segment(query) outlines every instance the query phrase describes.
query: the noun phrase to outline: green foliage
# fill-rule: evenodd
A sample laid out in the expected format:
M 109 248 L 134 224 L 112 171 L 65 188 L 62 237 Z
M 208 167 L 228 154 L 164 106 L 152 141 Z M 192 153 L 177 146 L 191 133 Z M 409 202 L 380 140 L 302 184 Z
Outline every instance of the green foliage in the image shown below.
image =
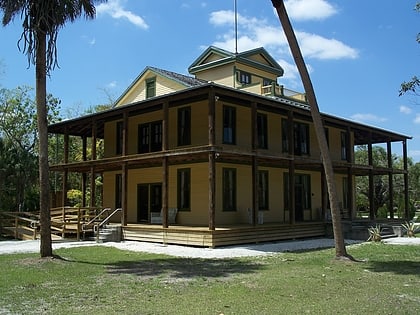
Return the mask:
M 382 228 L 380 225 L 376 225 L 374 228 L 373 226 L 368 228 L 369 236 L 369 237 L 367 241 L 378 242 L 382 241 L 382 237 L 381 232 L 382 232 Z
M 0 89 L 0 206 L 2 211 L 30 211 L 37 210 L 39 202 L 38 167 L 38 142 L 36 106 L 34 101 L 33 88 L 23 86 L 12 90 L 4 89 Z M 48 118 L 50 122 L 58 121 L 58 114 L 60 101 L 49 94 L 47 100 L 48 114 Z
M 408 237 L 415 237 L 415 234 L 420 231 L 420 226 L 418 225 L 414 222 L 405 222 L 402 226 L 405 230 L 407 234 Z
M 82 206 L 82 193 L 80 190 L 72 189 L 67 192 L 68 205 L 71 206 L 78 207 Z

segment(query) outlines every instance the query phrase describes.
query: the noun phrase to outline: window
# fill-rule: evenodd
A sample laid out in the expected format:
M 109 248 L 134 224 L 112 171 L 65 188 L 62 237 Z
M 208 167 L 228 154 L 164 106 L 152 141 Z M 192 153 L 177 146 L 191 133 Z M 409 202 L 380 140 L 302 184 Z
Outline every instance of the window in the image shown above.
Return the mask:
M 223 106 L 223 143 L 226 144 L 235 144 L 236 142 L 236 109 L 235 107 L 227 106 Z
M 178 169 L 177 174 L 177 186 L 178 190 L 177 192 L 178 198 L 177 207 L 178 205 L 178 210 L 183 211 L 189 211 L 190 209 L 190 198 L 191 194 L 190 187 L 191 187 L 190 182 L 190 169 Z
M 138 130 L 138 153 L 143 153 L 161 151 L 162 149 L 162 121 L 156 121 L 158 122 L 147 123 L 139 125 Z
M 345 132 L 341 132 L 341 159 L 343 160 L 347 160 L 348 156 L 348 142 L 347 133 Z
M 146 80 L 146 98 L 148 98 L 156 96 L 156 80 L 155 78 L 151 78 Z
M 237 80 L 242 84 L 251 84 L 251 74 L 243 71 L 239 71 L 237 75 Z
M 267 129 L 267 115 L 259 113 L 257 115 L 257 132 L 258 144 L 258 148 L 263 149 L 268 149 Z
M 273 85 L 271 84 L 275 82 L 274 81 L 270 79 L 264 78 L 263 79 L 263 86 L 268 86 Z
M 191 108 L 189 107 L 184 107 L 179 109 L 178 110 L 178 146 L 189 145 L 191 144 Z
M 121 208 L 122 206 L 122 174 L 116 174 L 115 179 L 115 208 Z
M 258 174 L 258 196 L 259 210 L 268 210 L 269 208 L 269 200 L 268 198 L 269 194 L 268 185 L 269 187 L 268 175 L 268 171 L 259 171 Z
M 303 209 L 311 209 L 311 185 L 310 187 L 311 178 L 309 174 L 295 174 L 295 206 L 297 208 L 299 207 Z M 284 173 L 284 200 L 285 208 L 287 211 L 290 207 L 289 192 L 289 173 Z
M 123 123 L 124 122 L 120 121 L 116 123 L 116 154 L 122 154 L 123 144 Z
M 226 211 L 236 211 L 236 169 L 230 168 L 223 168 L 223 210 Z
M 294 122 L 293 126 L 294 148 L 294 155 L 309 155 L 310 151 L 309 132 L 309 125 L 304 123 Z M 283 152 L 289 152 L 289 144 L 290 142 L 288 138 L 288 122 L 285 118 L 282 122 L 282 146 Z

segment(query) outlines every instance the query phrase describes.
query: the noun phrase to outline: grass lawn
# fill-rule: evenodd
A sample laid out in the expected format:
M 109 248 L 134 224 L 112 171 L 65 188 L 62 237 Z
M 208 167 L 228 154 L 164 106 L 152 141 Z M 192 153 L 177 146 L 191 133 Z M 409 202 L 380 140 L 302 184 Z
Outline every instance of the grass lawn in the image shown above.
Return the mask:
M 228 259 L 190 259 L 124 251 L 107 247 L 85 247 L 56 250 L 61 259 L 40 259 L 37 254 L 0 255 L 0 314 L 207 314 L 420 314 L 420 246 L 396 246 L 371 243 L 349 247 L 349 253 L 364 262 L 343 262 L 332 259 L 335 253 L 332 249 L 293 253 L 277 254 L 269 257 Z

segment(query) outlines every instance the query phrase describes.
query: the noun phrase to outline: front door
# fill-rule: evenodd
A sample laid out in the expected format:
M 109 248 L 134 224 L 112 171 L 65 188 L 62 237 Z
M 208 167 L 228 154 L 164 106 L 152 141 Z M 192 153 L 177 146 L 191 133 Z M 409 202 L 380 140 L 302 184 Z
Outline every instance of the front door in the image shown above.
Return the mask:
M 159 183 L 155 183 L 153 184 L 138 184 L 137 189 L 137 222 L 142 223 L 149 222 L 149 212 L 160 212 L 162 207 L 162 185 Z
M 303 209 L 303 188 L 301 184 L 295 184 L 295 220 L 296 222 L 300 222 L 304 220 Z

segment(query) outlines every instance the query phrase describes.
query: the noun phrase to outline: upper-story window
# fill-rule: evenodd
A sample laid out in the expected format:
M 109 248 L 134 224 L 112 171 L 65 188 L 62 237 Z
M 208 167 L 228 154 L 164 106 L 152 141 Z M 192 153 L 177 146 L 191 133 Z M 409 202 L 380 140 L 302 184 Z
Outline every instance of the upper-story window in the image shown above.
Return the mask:
M 268 149 L 268 139 L 267 128 L 268 130 L 267 123 L 267 115 L 259 113 L 257 115 L 257 132 L 258 144 L 258 148 L 263 149 Z
M 190 145 L 191 143 L 191 108 L 189 107 L 183 107 L 179 109 L 178 110 L 178 146 Z
M 236 109 L 235 107 L 227 106 L 223 106 L 223 143 L 228 144 L 235 144 L 236 142 Z
M 243 71 L 239 71 L 237 74 L 237 80 L 242 84 L 251 84 L 251 74 Z
M 296 155 L 310 155 L 310 144 L 309 125 L 304 123 L 294 122 L 293 127 L 293 152 Z M 288 127 L 288 122 L 285 118 L 282 122 L 282 148 L 283 152 L 289 152 L 289 143 L 291 142 L 288 135 L 289 134 Z
M 139 125 L 138 130 L 138 153 L 143 153 L 161 151 L 162 149 L 162 121 L 158 121 L 156 122 L 147 123 Z
M 151 78 L 146 80 L 146 98 L 148 98 L 156 96 L 156 78 Z
M 263 86 L 268 86 L 272 85 L 272 84 L 274 81 L 270 79 L 264 78 L 263 79 Z

